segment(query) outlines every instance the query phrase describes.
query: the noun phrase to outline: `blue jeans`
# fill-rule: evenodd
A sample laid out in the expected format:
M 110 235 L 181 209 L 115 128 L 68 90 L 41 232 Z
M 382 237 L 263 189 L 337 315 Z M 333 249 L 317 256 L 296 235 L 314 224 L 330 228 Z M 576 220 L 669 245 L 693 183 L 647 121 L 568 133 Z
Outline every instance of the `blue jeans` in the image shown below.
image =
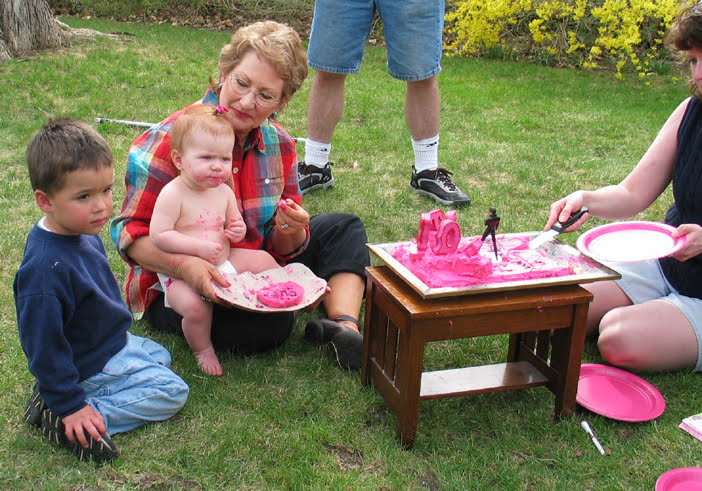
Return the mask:
M 181 378 L 168 368 L 171 362 L 170 354 L 163 346 L 149 339 L 129 334 L 124 348 L 111 358 L 101 372 L 84 380 L 80 384 L 85 391 L 87 401 L 103 416 L 108 435 L 128 431 L 150 422 L 166 420 L 175 415 L 184 405 L 188 397 L 189 387 Z
M 355 74 L 359 72 L 365 45 L 371 29 L 374 14 L 376 9 L 382 20 L 388 58 L 388 71 L 392 77 L 405 81 L 418 81 L 427 79 L 439 73 L 441 69 L 440 62 L 442 54 L 442 33 L 444 24 L 445 6 L 442 0 L 316 0 L 308 50 L 308 65 L 317 70 L 339 74 Z

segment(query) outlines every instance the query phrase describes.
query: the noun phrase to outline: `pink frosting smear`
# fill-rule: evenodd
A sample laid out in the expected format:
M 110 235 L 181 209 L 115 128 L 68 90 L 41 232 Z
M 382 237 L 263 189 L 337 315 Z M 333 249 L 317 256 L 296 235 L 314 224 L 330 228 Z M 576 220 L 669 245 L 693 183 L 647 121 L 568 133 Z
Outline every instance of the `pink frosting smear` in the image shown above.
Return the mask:
M 304 296 L 304 288 L 296 282 L 287 281 L 281 282 L 273 283 L 256 291 L 256 295 L 259 301 L 268 307 L 277 308 L 281 308 L 296 305 L 300 303 Z
M 500 260 L 496 261 L 491 240 L 483 243 L 480 237 L 462 237 L 455 245 L 455 225 L 446 226 L 446 222 L 455 222 L 455 215 L 438 220 L 437 209 L 429 213 L 423 213 L 420 222 L 420 237 L 412 239 L 411 243 L 398 245 L 392 253 L 393 257 L 430 288 L 461 287 L 573 275 L 582 272 L 581 259 L 571 260 L 568 265 L 548 255 L 544 248 L 532 249 L 528 247 L 530 237 L 516 235 L 497 235 L 497 247 Z M 451 230 L 450 234 L 440 235 L 447 230 Z

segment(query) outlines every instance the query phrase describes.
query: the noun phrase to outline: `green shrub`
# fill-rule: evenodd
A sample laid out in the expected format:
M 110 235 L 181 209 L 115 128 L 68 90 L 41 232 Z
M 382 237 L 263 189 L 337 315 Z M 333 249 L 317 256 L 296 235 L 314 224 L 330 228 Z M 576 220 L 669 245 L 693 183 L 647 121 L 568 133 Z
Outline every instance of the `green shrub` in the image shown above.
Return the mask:
M 696 0 L 447 0 L 445 47 L 449 55 L 480 56 L 503 60 L 528 60 L 553 66 L 614 69 L 619 79 L 624 71 L 636 71 L 642 78 L 650 73 L 671 73 L 671 56 L 662 46 L 663 37 L 680 6 Z M 273 19 L 288 23 L 306 40 L 315 0 L 49 0 L 50 5 L 59 15 L 88 16 L 126 20 L 167 21 L 171 23 L 226 29 L 257 20 Z M 383 40 L 382 25 L 376 17 L 371 38 Z
M 494 51 L 495 46 L 502 46 L 499 52 L 509 52 L 518 58 L 535 60 L 550 65 L 591 68 L 614 67 L 619 79 L 624 69 L 633 69 L 642 77 L 651 72 L 661 70 L 661 63 L 671 59 L 663 47 L 663 38 L 681 5 L 691 3 L 691 0 L 584 0 L 457 0 L 450 3 L 446 18 L 446 48 L 450 54 L 473 56 L 482 56 Z

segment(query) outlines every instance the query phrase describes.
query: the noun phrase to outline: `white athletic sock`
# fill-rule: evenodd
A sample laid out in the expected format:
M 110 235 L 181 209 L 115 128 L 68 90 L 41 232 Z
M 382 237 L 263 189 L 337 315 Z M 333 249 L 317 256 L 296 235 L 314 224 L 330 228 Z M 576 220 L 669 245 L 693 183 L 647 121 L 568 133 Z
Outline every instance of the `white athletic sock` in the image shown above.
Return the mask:
M 329 157 L 331 149 L 331 143 L 321 143 L 307 138 L 305 142 L 305 156 L 304 160 L 307 165 L 313 165 L 319 167 L 324 167 L 329 161 Z
M 414 166 L 417 173 L 426 170 L 434 170 L 438 168 L 438 156 L 439 134 L 435 136 L 427 139 L 416 141 L 412 138 L 412 144 L 415 156 L 415 162 Z

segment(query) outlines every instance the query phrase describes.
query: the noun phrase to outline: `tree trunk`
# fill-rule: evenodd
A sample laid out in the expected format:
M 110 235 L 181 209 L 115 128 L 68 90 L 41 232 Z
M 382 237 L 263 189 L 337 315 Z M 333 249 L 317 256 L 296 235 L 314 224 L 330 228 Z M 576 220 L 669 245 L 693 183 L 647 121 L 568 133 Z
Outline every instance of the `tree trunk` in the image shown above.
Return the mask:
M 0 59 L 11 59 L 17 56 L 26 56 L 38 50 L 55 48 L 63 44 L 64 36 L 49 7 L 47 0 L 0 0 Z

